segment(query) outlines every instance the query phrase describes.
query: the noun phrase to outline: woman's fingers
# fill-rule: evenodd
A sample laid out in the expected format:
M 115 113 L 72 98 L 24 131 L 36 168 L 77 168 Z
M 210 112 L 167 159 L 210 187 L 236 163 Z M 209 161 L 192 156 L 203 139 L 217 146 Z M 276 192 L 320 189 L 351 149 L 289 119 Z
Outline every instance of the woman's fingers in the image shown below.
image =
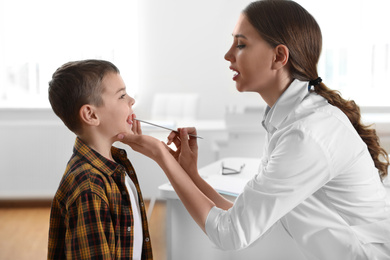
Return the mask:
M 188 128 L 182 128 L 180 132 L 181 141 L 182 145 L 181 143 L 182 150 L 185 146 L 185 149 L 188 149 L 193 152 L 197 152 L 197 138 L 192 136 L 189 136 L 189 134 L 193 135 L 197 135 L 197 132 L 195 128 L 194 127 L 190 127 Z
M 167 145 L 170 145 L 178 135 L 178 133 L 173 131 L 168 135 L 167 140 Z
M 181 146 L 182 147 L 184 146 L 185 148 L 189 147 L 188 142 L 188 138 L 189 138 L 188 134 L 188 130 L 187 128 L 183 128 L 181 129 L 180 130 Z
M 153 137 L 145 135 L 132 134 L 128 133 L 122 133 L 117 136 L 119 140 L 120 141 L 125 144 L 129 145 L 132 149 L 145 155 L 151 158 L 156 161 L 161 158 L 161 153 L 163 153 L 165 149 L 161 141 Z
M 173 140 L 173 142 L 176 148 L 179 149 L 180 149 L 181 145 L 181 141 L 179 136 L 176 135 Z
M 187 127 L 186 130 L 187 128 L 187 133 L 193 135 L 197 135 L 197 132 L 195 127 Z
M 133 133 L 138 135 L 142 135 L 142 131 L 140 123 L 138 120 L 135 120 L 136 116 L 134 113 L 132 116 L 132 131 Z

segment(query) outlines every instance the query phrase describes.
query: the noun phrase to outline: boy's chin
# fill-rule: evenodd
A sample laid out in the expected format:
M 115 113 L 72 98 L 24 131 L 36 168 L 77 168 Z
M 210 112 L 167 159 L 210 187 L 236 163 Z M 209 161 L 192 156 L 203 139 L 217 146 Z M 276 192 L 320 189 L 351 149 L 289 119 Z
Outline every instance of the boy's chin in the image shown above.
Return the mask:
M 121 132 L 128 135 L 134 135 L 134 132 L 132 130 L 128 129 L 124 132 Z

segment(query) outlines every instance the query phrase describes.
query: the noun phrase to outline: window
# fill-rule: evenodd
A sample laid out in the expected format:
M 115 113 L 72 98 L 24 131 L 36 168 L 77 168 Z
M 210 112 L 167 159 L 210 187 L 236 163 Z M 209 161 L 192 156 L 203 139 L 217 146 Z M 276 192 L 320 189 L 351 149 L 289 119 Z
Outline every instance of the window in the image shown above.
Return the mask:
M 306 0 L 297 1 L 312 14 L 320 25 L 323 36 L 323 47 L 319 65 L 319 75 L 328 87 L 339 90 L 344 98 L 355 100 L 361 106 L 390 106 L 390 34 L 388 33 L 390 24 L 390 16 L 388 12 L 390 8 L 390 0 L 341 0 L 318 1 Z
M 131 85 L 130 93 L 136 91 L 133 87 L 138 86 L 138 11 L 137 0 L 115 0 L 111 1 L 95 0 L 69 0 L 65 1 L 55 0 L 0 0 L 0 107 L 50 107 L 47 96 L 48 82 L 51 78 L 52 73 L 61 65 L 71 60 L 87 59 L 92 58 L 109 60 L 117 65 L 125 82 Z

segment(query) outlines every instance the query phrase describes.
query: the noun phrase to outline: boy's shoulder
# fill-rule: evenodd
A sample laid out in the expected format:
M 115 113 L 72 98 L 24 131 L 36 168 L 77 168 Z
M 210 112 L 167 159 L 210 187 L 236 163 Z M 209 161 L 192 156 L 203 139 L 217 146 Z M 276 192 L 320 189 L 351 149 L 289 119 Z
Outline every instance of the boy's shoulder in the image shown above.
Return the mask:
M 106 192 L 106 188 L 108 181 L 106 176 L 97 168 L 90 162 L 84 158 L 74 154 L 68 163 L 67 167 L 61 181 L 55 196 L 58 200 L 62 201 L 67 204 L 71 204 L 81 195 L 87 193 L 95 193 L 108 203 Z

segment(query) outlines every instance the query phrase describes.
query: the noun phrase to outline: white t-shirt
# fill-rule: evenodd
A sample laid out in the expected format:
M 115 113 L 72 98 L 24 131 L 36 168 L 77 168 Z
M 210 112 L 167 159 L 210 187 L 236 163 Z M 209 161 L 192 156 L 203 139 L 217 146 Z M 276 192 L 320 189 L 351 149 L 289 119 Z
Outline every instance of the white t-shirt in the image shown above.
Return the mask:
M 132 209 L 134 221 L 134 233 L 133 254 L 133 259 L 136 260 L 141 260 L 143 243 L 143 235 L 142 222 L 139 205 L 138 200 L 138 194 L 136 188 L 134 184 L 128 175 L 126 173 L 125 180 L 126 187 L 130 196 L 130 198 Z
M 263 121 L 263 125 L 267 132 L 267 141 L 258 174 L 250 181 L 236 200 L 233 207 L 227 211 L 214 207 L 210 211 L 205 225 L 206 233 L 214 244 L 223 249 L 230 250 L 246 247 L 264 234 L 279 221 L 294 240 L 308 259 L 390 259 L 390 199 L 382 183 L 366 145 L 355 130 L 347 117 L 342 111 L 328 103 L 323 97 L 308 91 L 308 82 L 294 80 L 272 108 L 267 108 Z

